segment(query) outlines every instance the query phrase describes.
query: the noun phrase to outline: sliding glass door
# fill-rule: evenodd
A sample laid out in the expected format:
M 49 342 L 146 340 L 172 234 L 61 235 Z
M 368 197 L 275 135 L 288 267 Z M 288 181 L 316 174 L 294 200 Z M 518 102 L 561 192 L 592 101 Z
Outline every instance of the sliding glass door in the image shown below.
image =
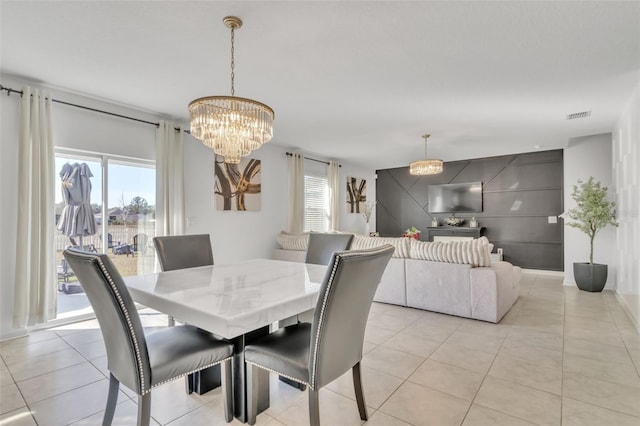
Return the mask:
M 92 312 L 91 307 L 73 272 L 63 259 L 62 252 L 67 247 L 81 248 L 87 251 L 108 254 L 123 276 L 153 272 L 155 260 L 151 244 L 155 231 L 155 167 L 153 162 L 119 158 L 82 152 L 61 150 L 56 153 L 56 198 L 55 263 L 57 271 L 58 319 L 67 318 Z M 87 203 L 92 214 L 87 214 L 87 204 L 80 208 L 79 203 Z

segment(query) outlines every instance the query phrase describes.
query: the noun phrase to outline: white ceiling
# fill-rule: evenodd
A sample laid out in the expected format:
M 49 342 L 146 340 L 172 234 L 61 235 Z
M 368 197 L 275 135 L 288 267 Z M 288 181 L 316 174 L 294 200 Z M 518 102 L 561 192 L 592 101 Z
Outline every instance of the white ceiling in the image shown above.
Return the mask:
M 610 131 L 640 80 L 640 2 L 452 2 L 354 1 L 328 2 L 100 1 L 1 1 L 1 72 L 119 102 L 179 119 L 188 120 L 187 103 L 200 96 L 230 94 L 229 57 L 229 30 L 221 23 L 225 15 L 238 15 L 245 23 L 236 35 L 236 95 L 256 99 L 269 105 L 277 112 L 272 143 L 375 168 L 401 167 L 423 156 L 422 133 L 431 133 L 429 155 L 446 161 L 565 147 L 569 138 Z M 591 118 L 567 121 L 566 114 L 592 109 Z

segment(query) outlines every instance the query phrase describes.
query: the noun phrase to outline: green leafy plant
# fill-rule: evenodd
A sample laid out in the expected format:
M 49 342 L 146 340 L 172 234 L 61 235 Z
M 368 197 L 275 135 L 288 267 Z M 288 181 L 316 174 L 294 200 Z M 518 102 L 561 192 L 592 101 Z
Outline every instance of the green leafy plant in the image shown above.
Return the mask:
M 602 185 L 591 176 L 587 182 L 578 179 L 578 184 L 573 186 L 572 197 L 577 204 L 575 208 L 568 210 L 567 216 L 574 221 L 567 224 L 584 232 L 590 239 L 590 257 L 589 263 L 593 264 L 593 245 L 594 239 L 599 230 L 609 225 L 618 226 L 616 220 L 615 202 L 607 200 L 607 194 L 608 188 Z

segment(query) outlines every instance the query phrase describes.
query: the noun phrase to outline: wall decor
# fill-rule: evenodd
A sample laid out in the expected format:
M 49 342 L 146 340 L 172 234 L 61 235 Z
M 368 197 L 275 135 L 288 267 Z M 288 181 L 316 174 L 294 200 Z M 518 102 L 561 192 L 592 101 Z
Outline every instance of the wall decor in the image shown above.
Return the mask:
M 261 160 L 246 158 L 242 158 L 239 164 L 225 163 L 223 157 L 216 155 L 215 162 L 215 200 L 216 210 L 253 211 L 260 211 L 261 207 Z
M 347 186 L 346 190 L 347 196 L 346 203 L 347 201 L 347 213 L 359 213 L 363 212 L 367 201 L 366 194 L 366 179 L 360 179 L 353 177 L 347 177 Z

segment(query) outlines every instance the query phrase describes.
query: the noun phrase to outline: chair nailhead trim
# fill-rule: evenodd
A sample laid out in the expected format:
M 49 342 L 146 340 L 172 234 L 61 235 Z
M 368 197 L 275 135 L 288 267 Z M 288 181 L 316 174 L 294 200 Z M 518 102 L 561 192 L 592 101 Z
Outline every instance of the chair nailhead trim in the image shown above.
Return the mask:
M 139 346 L 138 339 L 132 324 L 129 313 L 115 284 L 100 257 L 96 257 L 99 265 L 102 271 L 106 277 L 112 290 L 115 294 L 121 309 L 123 312 L 132 337 L 138 366 L 139 379 L 141 384 L 142 395 L 148 393 L 148 389 L 145 380 L 142 359 Z
M 234 357 L 231 356 L 221 360 L 208 365 L 202 366 L 192 371 L 176 376 L 154 385 L 143 393 L 141 394 L 144 395 L 150 393 L 153 388 L 157 387 L 170 382 L 174 380 L 194 373 L 204 369 L 209 368 L 214 366 L 225 362 L 230 360 Z
M 245 360 L 246 364 L 248 364 L 253 365 L 257 367 L 279 375 L 288 379 L 308 386 L 312 389 L 313 389 L 310 384 L 304 381 L 287 375 L 280 372 L 263 366 L 252 362 L 246 361 Z

